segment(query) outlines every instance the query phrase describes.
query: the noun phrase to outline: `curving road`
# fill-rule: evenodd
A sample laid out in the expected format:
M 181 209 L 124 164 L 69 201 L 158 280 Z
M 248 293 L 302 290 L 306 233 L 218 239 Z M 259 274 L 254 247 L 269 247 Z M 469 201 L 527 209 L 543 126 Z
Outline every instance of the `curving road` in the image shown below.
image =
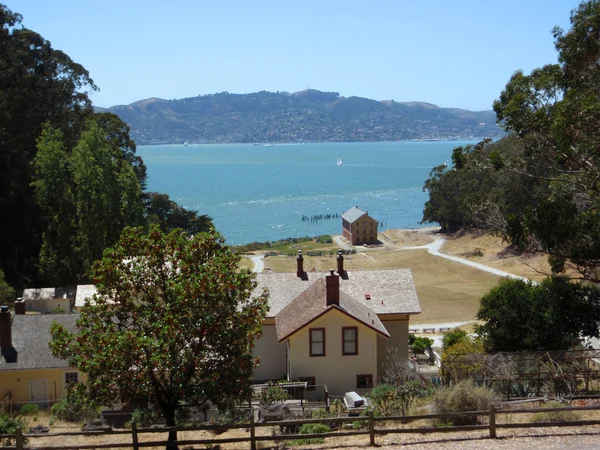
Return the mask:
M 254 266 L 252 270 L 252 272 L 257 273 L 261 273 L 264 269 L 264 258 L 265 254 L 264 253 L 260 253 L 249 257 L 254 264 Z
M 428 253 L 466 265 L 503 277 L 507 277 L 524 280 L 525 281 L 530 281 L 529 279 L 510 273 L 462 258 L 442 253 L 440 251 L 446 239 L 439 237 L 435 237 L 433 242 L 429 244 L 421 246 L 400 248 L 404 250 L 423 249 L 427 249 Z

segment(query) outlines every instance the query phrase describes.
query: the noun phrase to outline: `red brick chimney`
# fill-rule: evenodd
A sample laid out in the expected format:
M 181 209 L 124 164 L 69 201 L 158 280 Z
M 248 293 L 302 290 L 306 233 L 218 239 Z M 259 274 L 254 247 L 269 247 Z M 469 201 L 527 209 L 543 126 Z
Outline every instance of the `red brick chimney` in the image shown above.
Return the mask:
M 0 354 L 4 355 L 10 353 L 12 349 L 12 344 L 11 315 L 8 306 L 0 306 Z
M 305 275 L 305 273 L 303 267 L 303 260 L 302 251 L 298 249 L 297 266 L 297 276 L 303 279 L 304 279 Z
M 337 259 L 337 271 L 338 275 L 343 277 L 345 273 L 344 268 L 344 259 L 342 254 L 342 250 L 338 250 Z
M 335 274 L 333 269 L 331 269 L 330 274 L 326 276 L 326 306 L 335 305 L 339 306 L 339 301 L 340 297 L 339 290 L 340 283 L 339 280 L 339 276 Z
M 15 315 L 25 315 L 26 313 L 25 301 L 21 298 L 19 298 L 14 304 Z

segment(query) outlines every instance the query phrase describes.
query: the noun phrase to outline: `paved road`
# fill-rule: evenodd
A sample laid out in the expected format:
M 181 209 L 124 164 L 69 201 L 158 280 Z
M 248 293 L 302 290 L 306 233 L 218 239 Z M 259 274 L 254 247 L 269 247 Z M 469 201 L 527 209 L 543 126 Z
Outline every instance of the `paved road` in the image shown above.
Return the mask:
M 446 239 L 439 237 L 435 237 L 433 242 L 426 245 L 414 247 L 404 247 L 403 250 L 416 249 L 427 249 L 428 253 L 466 265 L 503 277 L 507 277 L 529 281 L 527 278 L 496 269 L 488 266 L 455 256 L 445 254 L 440 252 L 441 249 Z
M 342 238 L 343 237 L 338 235 L 333 237 L 334 242 L 342 249 L 345 250 L 351 250 L 353 247 L 348 241 Z
M 256 254 L 252 256 L 249 257 L 252 261 L 254 264 L 254 266 L 252 270 L 254 273 L 261 273 L 264 269 L 264 259 L 265 253 L 260 253 L 262 254 Z

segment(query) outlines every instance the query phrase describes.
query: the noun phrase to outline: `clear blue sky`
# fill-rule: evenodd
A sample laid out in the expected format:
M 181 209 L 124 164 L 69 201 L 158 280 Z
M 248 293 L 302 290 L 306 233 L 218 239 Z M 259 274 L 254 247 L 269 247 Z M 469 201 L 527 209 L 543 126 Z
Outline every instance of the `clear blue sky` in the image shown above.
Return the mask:
M 175 99 L 219 92 L 248 93 L 262 90 L 293 92 L 309 88 L 381 100 L 424 101 L 442 106 L 478 110 L 489 109 L 514 71 L 520 68 L 526 72 L 557 60 L 550 29 L 556 25 L 568 30 L 570 11 L 580 3 L 574 0 L 386 0 L 308 0 L 304 1 L 180 0 L 163 1 L 151 0 L 0 0 L 24 17 L 23 24 L 43 36 L 89 70 L 100 91 L 91 95 L 94 104 L 106 107 L 152 97 Z

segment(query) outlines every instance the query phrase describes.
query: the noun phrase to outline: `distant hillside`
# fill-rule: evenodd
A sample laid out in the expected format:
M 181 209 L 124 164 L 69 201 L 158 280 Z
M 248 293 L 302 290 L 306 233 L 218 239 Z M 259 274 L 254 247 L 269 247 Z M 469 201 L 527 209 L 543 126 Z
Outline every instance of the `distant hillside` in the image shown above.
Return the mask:
M 132 138 L 139 144 L 182 143 L 186 141 L 196 143 L 353 141 L 388 141 L 418 139 L 475 139 L 500 136 L 504 133 L 495 124 L 495 114 L 491 111 L 474 112 L 460 109 L 440 108 L 429 103 L 413 102 L 378 101 L 357 97 L 341 97 L 335 92 L 323 92 L 316 90 L 306 90 L 291 94 L 286 92 L 262 92 L 247 94 L 231 94 L 226 92 L 176 100 L 153 98 L 138 101 L 129 105 L 115 106 L 98 110 L 114 112 L 130 125 Z

